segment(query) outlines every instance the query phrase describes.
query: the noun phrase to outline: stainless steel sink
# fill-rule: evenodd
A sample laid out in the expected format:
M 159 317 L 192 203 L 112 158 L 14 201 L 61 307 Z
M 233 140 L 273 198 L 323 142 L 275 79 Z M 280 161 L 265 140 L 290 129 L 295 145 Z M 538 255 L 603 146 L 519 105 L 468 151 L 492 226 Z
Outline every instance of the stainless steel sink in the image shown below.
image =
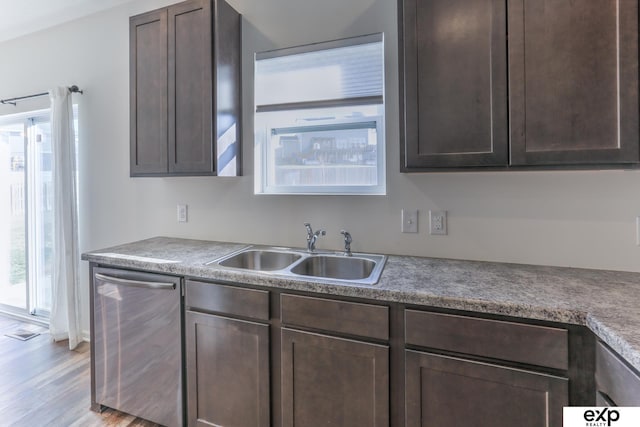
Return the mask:
M 370 276 L 376 265 L 376 262 L 370 259 L 356 257 L 318 255 L 308 257 L 294 266 L 291 270 L 292 273 L 300 275 L 343 280 L 361 280 Z
M 300 249 L 283 248 L 266 246 L 251 246 L 209 263 L 228 268 L 250 270 L 263 273 L 301 279 L 358 284 L 373 285 L 377 283 L 383 270 L 386 259 L 385 255 L 355 253 L 351 256 L 347 256 L 341 253 L 327 252 L 310 252 Z
M 249 249 L 232 255 L 219 261 L 218 264 L 227 267 L 263 271 L 268 271 L 281 270 L 291 265 L 302 257 L 301 253 L 285 252 L 270 250 L 255 250 Z

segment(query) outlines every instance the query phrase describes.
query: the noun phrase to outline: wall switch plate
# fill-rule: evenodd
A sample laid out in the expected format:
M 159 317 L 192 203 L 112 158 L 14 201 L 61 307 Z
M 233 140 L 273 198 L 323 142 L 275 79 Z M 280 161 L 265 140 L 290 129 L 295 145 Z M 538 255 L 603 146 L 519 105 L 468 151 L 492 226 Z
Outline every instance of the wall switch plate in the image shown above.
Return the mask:
M 639 246 L 640 246 L 640 216 L 637 216 L 636 219 L 636 245 Z
M 188 205 L 184 204 L 178 204 L 177 207 L 177 221 L 181 223 L 186 223 L 188 220 Z
M 401 232 L 404 233 L 418 233 L 418 210 L 414 210 L 402 209 L 401 214 L 402 219 Z
M 429 210 L 429 215 L 430 235 L 447 235 L 447 211 L 433 211 Z

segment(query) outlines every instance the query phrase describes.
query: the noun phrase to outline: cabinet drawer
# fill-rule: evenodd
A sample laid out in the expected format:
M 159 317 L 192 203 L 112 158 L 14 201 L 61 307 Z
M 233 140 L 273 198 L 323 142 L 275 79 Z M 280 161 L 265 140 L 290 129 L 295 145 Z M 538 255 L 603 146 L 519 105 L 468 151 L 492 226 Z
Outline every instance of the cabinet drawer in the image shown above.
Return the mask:
M 640 406 L 640 376 L 633 370 L 629 367 L 615 354 L 599 341 L 596 345 L 596 369 L 595 373 L 596 381 L 596 385 L 598 392 L 606 395 L 617 405 L 622 406 Z
M 281 320 L 284 325 L 299 326 L 377 339 L 388 340 L 389 336 L 389 320 L 388 307 L 359 303 L 283 294 L 281 298 Z
M 269 292 L 265 291 L 231 286 L 187 280 L 186 285 L 185 305 L 189 309 L 197 309 L 246 317 L 262 320 L 269 320 Z
M 568 331 L 564 329 L 469 317 L 411 310 L 405 310 L 406 340 L 408 344 L 529 364 L 567 370 L 568 366 Z

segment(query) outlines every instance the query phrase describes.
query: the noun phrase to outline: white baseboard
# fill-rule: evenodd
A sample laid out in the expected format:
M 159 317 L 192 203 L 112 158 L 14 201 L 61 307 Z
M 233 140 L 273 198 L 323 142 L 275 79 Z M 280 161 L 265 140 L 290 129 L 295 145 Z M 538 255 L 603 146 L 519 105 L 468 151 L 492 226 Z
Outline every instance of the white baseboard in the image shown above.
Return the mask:
M 4 311 L 0 310 L 0 315 L 17 319 L 25 322 L 30 323 L 47 328 L 49 326 L 47 321 L 32 315 L 26 315 L 12 312 L 8 311 Z M 90 331 L 84 329 L 81 333 L 81 337 L 83 341 L 90 342 Z
M 25 322 L 48 328 L 49 325 L 47 321 L 41 318 L 31 315 L 23 314 L 10 311 L 0 310 L 0 315 L 9 317 L 20 320 Z

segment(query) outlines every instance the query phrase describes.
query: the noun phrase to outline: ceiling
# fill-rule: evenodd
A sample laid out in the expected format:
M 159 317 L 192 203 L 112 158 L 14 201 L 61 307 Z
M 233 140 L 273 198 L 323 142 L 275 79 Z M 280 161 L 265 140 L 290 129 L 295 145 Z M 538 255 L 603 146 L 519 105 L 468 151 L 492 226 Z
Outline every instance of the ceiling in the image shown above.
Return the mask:
M 125 3 L 132 0 L 0 0 L 0 42 L 14 38 L 51 27 Z

